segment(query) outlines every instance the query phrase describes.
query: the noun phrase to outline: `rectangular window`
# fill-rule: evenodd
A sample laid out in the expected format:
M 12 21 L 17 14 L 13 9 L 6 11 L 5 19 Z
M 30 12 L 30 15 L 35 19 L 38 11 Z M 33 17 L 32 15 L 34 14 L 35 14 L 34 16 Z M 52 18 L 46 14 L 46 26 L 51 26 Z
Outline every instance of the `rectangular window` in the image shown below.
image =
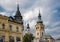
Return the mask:
M 21 41 L 20 37 L 16 37 L 16 42 L 20 42 Z
M 0 42 L 4 42 L 4 38 L 6 37 L 3 36 L 1 37 L 0 38 Z
M 14 42 L 14 37 L 10 36 L 9 37 L 9 42 Z
M 19 28 L 17 26 L 16 29 L 17 33 L 19 30 Z
M 5 24 L 3 22 L 2 27 L 2 29 L 5 29 Z
M 9 25 L 9 30 L 13 31 L 12 30 L 12 25 Z

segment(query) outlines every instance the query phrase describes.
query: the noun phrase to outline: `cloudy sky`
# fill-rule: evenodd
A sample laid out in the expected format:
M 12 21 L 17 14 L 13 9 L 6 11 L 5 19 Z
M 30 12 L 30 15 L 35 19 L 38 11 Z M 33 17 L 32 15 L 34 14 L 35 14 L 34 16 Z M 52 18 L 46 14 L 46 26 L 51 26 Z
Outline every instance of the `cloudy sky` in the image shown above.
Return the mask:
M 37 20 L 37 17 L 39 13 L 39 9 L 42 17 L 43 23 L 45 26 L 45 33 L 51 35 L 52 35 L 52 37 L 56 38 L 60 37 L 60 0 L 0 0 L 0 14 L 8 16 L 14 16 L 16 12 L 17 6 L 18 2 L 19 3 L 21 15 L 23 16 L 23 19 L 25 28 L 26 28 L 26 24 L 29 23 L 30 24 L 31 32 L 34 33 L 35 33 L 35 29 L 34 31 Z

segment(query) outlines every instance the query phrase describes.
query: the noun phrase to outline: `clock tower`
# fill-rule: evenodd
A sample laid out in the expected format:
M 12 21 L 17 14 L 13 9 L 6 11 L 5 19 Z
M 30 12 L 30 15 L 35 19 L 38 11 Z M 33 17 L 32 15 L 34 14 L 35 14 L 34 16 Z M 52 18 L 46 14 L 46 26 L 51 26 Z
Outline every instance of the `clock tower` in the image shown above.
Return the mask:
M 36 34 L 35 38 L 36 36 L 37 42 L 39 42 L 39 41 L 42 37 L 44 34 L 45 30 L 44 29 L 44 25 L 42 20 L 41 19 L 41 15 L 39 10 L 38 20 L 36 25 L 35 26 Z

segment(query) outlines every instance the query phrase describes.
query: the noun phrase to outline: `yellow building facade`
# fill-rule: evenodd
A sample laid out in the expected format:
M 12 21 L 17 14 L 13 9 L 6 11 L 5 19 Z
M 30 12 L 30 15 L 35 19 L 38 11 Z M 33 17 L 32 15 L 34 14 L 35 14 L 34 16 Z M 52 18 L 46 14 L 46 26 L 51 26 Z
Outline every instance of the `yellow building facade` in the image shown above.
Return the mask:
M 21 14 L 19 10 L 19 6 L 18 4 L 16 13 L 14 17 L 14 18 L 10 16 L 10 17 L 5 16 L 1 15 L 0 16 L 0 42 L 22 42 L 23 40 L 23 27 L 24 29 L 22 18 Z

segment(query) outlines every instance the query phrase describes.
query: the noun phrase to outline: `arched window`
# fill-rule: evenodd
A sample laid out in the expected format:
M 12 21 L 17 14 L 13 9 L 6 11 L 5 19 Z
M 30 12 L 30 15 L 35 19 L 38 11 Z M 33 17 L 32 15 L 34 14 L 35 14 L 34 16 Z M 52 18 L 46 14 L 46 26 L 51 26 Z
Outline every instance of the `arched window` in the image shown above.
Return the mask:
M 5 24 L 3 22 L 2 27 L 2 29 L 5 29 Z
M 0 42 L 4 42 L 5 38 L 3 35 L 1 38 L 0 36 Z
M 17 33 L 19 30 L 19 28 L 17 26 L 16 29 Z
M 12 30 L 12 25 L 9 25 L 9 30 L 13 31 Z
M 14 42 L 14 37 L 10 36 L 9 37 L 9 42 Z
M 43 36 L 43 31 L 42 34 Z
M 16 42 L 20 42 L 21 41 L 20 37 L 16 37 Z
M 39 35 L 39 33 L 36 34 Z

